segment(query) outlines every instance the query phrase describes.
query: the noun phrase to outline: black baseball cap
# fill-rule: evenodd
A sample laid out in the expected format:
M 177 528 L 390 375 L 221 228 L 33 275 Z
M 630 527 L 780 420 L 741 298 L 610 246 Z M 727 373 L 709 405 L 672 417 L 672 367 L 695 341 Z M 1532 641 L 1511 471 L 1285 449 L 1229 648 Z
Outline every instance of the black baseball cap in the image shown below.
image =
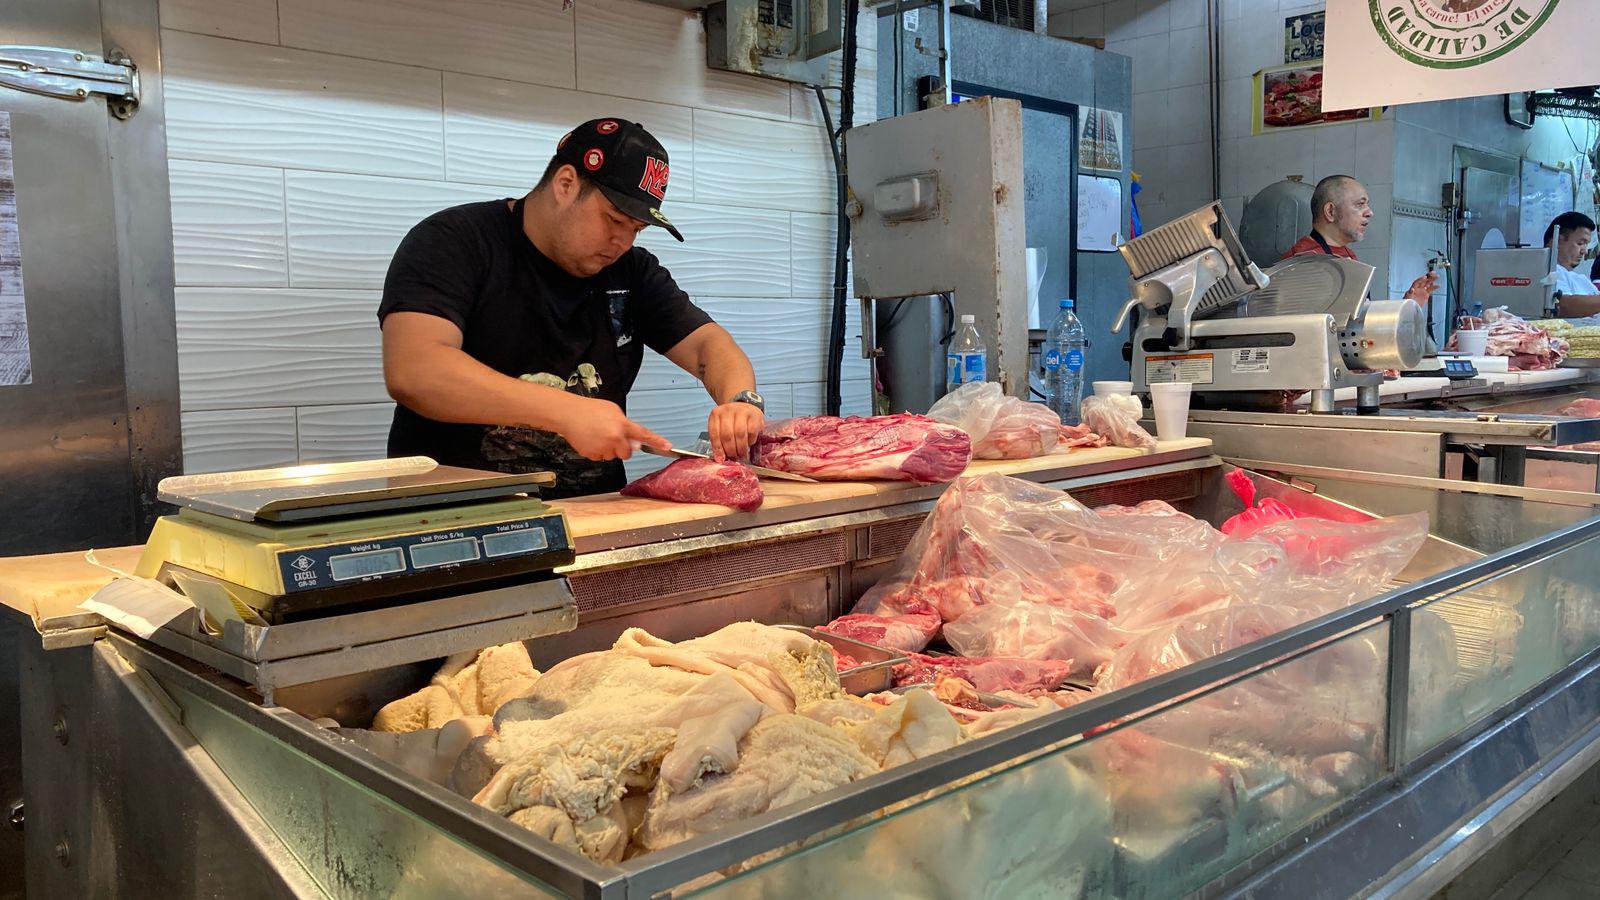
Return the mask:
M 594 183 L 619 210 L 645 224 L 662 226 L 680 242 L 684 240 L 681 234 L 661 212 L 659 206 L 664 199 L 669 177 L 668 155 L 662 145 L 640 124 L 616 117 L 589 120 L 572 130 L 558 142 L 555 159 L 561 163 L 573 165 L 578 173 Z

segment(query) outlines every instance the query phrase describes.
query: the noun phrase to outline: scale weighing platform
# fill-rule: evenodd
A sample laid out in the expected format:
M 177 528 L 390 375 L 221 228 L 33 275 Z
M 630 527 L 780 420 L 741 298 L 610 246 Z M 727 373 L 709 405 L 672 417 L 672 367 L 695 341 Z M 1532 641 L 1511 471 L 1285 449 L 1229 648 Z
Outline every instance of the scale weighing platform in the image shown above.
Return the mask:
M 268 696 L 278 688 L 570 630 L 576 626 L 576 604 L 566 579 L 551 571 L 575 559 L 565 516 L 537 498 L 538 487 L 554 480 L 548 473 L 504 474 L 442 466 L 424 456 L 168 478 L 159 484 L 158 498 L 180 508 L 157 522 L 134 574 L 163 582 L 189 597 L 198 608 L 155 632 L 151 641 L 244 679 Z

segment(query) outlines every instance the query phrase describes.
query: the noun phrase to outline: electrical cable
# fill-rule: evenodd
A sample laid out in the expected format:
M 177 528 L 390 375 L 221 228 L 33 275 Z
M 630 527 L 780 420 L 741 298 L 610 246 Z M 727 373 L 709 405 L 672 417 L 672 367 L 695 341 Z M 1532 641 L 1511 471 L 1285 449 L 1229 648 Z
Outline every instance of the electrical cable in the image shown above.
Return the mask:
M 847 213 L 848 195 L 848 159 L 844 136 L 853 125 L 857 47 L 856 21 L 859 15 L 859 0 L 846 0 L 843 16 L 843 64 L 841 76 L 839 126 L 835 131 L 822 88 L 816 90 L 834 162 L 836 182 L 836 238 L 833 287 L 826 365 L 826 414 L 838 416 L 842 405 L 842 369 L 847 326 L 848 285 L 845 280 L 849 262 L 850 224 Z
M 1218 0 L 1207 0 L 1208 24 L 1208 61 L 1210 72 L 1210 89 L 1209 93 L 1212 185 L 1212 197 L 1221 198 L 1220 127 L 1220 94 L 1222 87 L 1220 79 L 1221 61 L 1220 30 L 1220 6 Z

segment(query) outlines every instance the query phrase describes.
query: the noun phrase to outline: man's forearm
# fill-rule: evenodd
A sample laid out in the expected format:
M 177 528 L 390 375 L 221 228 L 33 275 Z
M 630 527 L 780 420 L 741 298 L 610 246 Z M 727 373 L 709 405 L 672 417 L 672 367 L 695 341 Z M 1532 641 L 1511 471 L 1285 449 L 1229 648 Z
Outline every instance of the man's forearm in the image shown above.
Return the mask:
M 712 399 L 719 404 L 726 403 L 741 391 L 756 390 L 757 385 L 753 368 L 746 354 L 741 350 L 728 332 L 719 325 L 703 326 L 704 335 L 698 332 L 691 336 L 693 343 L 687 359 L 673 359 L 702 382 Z M 681 356 L 675 351 L 669 353 L 669 358 Z
M 444 422 L 496 425 L 524 425 L 560 433 L 573 412 L 575 396 L 557 389 L 506 376 L 478 362 L 461 350 L 442 346 L 411 348 L 386 348 L 385 376 L 392 398 L 425 417 Z
M 1569 318 L 1582 318 L 1594 315 L 1600 314 L 1600 295 L 1563 295 L 1559 301 L 1559 312 L 1562 317 Z

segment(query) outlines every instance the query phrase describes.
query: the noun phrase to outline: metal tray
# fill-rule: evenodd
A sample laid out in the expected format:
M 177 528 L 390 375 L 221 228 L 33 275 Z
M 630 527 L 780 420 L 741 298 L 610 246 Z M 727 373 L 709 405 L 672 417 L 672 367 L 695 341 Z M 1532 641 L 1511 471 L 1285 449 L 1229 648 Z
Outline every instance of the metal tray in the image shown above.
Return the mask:
M 1559 365 L 1560 368 L 1572 368 L 1577 369 L 1600 368 L 1600 358 L 1591 357 L 1581 358 L 1567 357 Z
M 841 684 L 850 694 L 859 695 L 888 691 L 893 685 L 893 669 L 895 665 L 907 662 L 907 657 L 899 652 L 834 634 L 814 628 L 795 625 L 781 625 L 780 627 L 803 632 L 814 639 L 825 643 L 839 652 L 859 661 L 862 665 L 840 671 L 839 676 Z

